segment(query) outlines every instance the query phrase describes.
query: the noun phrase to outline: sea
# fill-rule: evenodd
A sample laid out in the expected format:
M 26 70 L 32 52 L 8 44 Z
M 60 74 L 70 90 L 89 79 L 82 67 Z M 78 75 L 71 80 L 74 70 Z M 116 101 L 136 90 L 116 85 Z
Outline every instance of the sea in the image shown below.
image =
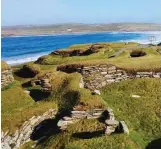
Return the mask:
M 61 49 L 66 48 L 74 44 L 99 43 L 97 42 L 137 42 L 143 44 L 148 44 L 150 43 L 150 39 L 153 39 L 153 44 L 157 44 L 157 43 L 161 42 L 161 32 L 152 32 L 148 31 L 150 32 L 108 32 L 86 33 L 79 33 L 67 34 L 47 35 L 43 35 L 23 36 L 1 37 L 1 44 L 2 50 L 1 54 L 2 60 L 6 61 L 9 65 L 15 65 L 37 60 L 40 56 L 46 55 L 58 49 Z

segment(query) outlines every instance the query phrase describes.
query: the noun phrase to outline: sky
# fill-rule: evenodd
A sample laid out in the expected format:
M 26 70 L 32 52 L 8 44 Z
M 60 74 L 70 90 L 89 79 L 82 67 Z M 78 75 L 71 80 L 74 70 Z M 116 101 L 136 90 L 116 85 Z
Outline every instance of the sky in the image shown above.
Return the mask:
M 44 25 L 48 24 L 71 23 L 86 23 L 90 24 L 97 23 L 117 23 L 124 22 L 157 23 L 161 23 L 161 0 L 2 0 L 2 26 L 25 25 Z

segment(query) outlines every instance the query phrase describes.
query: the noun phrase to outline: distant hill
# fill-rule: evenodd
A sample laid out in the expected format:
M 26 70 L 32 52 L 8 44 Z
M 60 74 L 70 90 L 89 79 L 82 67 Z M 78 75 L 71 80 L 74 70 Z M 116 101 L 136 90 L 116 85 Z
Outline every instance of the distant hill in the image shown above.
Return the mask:
M 69 33 L 88 32 L 94 32 L 113 31 L 125 31 L 129 32 L 136 31 L 161 31 L 161 24 L 140 23 L 121 23 L 103 24 L 86 24 L 73 23 L 69 24 L 62 24 L 39 26 L 30 25 L 26 26 L 18 26 L 2 27 L 2 36 L 16 36 L 25 35 L 29 35 L 52 34 L 60 34 Z

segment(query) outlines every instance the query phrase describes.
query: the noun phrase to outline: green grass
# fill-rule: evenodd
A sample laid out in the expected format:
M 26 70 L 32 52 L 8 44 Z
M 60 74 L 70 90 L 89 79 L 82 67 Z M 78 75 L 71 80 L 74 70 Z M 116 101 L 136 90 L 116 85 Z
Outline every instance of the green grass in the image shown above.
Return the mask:
M 105 125 L 99 122 L 97 121 L 99 120 L 82 120 L 77 123 L 73 125 L 69 126 L 69 127 L 66 132 L 59 134 L 56 135 L 49 138 L 44 142 L 40 144 L 35 148 L 38 149 L 49 149 L 51 148 L 58 149 L 62 148 L 67 149 L 108 149 L 106 148 L 113 149 L 126 149 L 124 148 L 131 149 L 135 149 L 133 148 L 141 149 L 140 144 L 133 140 L 128 136 L 124 134 L 117 134 L 110 136 L 102 136 L 100 132 L 104 132 L 102 130 L 104 129 Z M 91 138 L 87 139 L 79 138 L 82 137 L 87 137 L 88 134 L 86 133 L 94 133 L 92 132 L 96 132 Z M 98 138 L 97 135 L 100 135 Z M 76 138 L 75 136 L 76 133 Z
M 136 79 L 134 80 L 124 81 L 116 84 L 112 84 L 103 88 L 101 92 L 103 98 L 106 103 L 106 106 L 111 107 L 114 111 L 115 116 L 117 120 L 124 120 L 126 123 L 130 131 L 130 135 L 122 134 L 114 134 L 110 136 L 100 136 L 100 132 L 104 129 L 105 125 L 101 123 L 97 120 L 82 120 L 75 124 L 69 126 L 65 132 L 51 136 L 48 139 L 36 146 L 36 149 L 62 149 L 60 148 L 69 149 L 127 149 L 145 149 L 151 141 L 161 137 L 161 118 L 160 120 L 161 115 L 160 110 L 161 112 L 161 88 L 160 83 L 161 85 L 161 80 L 157 79 Z M 89 133 L 93 133 L 92 137 L 87 139 L 83 139 L 83 137 L 86 137 Z M 141 98 L 137 99 L 130 96 L 135 94 L 141 96 Z M 22 149 L 30 148 L 32 142 L 28 143 L 30 144 L 25 145 Z M 76 133 L 78 137 L 74 137 Z M 155 149 L 159 149 L 158 145 L 155 145 L 158 147 Z M 149 149 L 154 149 L 153 147 Z
M 104 105 L 104 104 L 100 96 L 96 95 L 92 95 L 90 90 L 82 88 L 79 87 L 79 83 L 81 78 L 81 75 L 78 73 L 67 74 L 63 72 L 59 72 L 53 71 L 48 78 L 50 81 L 52 85 L 52 93 L 50 97 L 47 99 L 50 101 L 54 101 L 59 104 L 59 108 L 63 108 L 70 109 L 74 106 L 80 103 L 83 103 L 86 110 L 86 108 L 99 107 L 103 107 Z M 37 76 L 40 77 L 41 77 L 45 75 L 47 73 L 45 72 L 40 75 Z
M 2 129 L 4 132 L 8 130 L 10 131 L 10 133 L 14 132 L 17 128 L 21 127 L 23 123 L 34 115 L 39 115 L 51 108 L 56 108 L 56 104 L 53 102 L 40 102 L 36 103 L 28 94 L 24 93 L 24 91 L 18 83 L 17 84 L 6 90 L 2 91 Z
M 105 48 L 100 49 L 98 53 L 95 53 L 91 55 L 85 56 L 62 57 L 61 56 L 49 55 L 44 56 L 42 62 L 39 64 L 50 65 L 70 64 L 83 64 L 86 66 L 90 65 L 103 64 L 107 63 L 108 64 L 114 64 L 119 67 L 126 69 L 141 70 L 157 70 L 161 68 L 161 56 L 157 51 L 158 47 L 156 46 L 155 48 L 155 46 L 143 49 L 137 49 L 137 43 L 130 43 L 127 45 L 126 45 L 123 43 L 100 43 L 106 46 L 103 47 Z M 122 48 L 127 48 L 130 47 L 136 47 L 136 50 L 141 50 L 146 52 L 147 54 L 146 56 L 134 58 L 131 58 L 130 55 L 131 50 L 127 50 L 117 57 L 113 58 L 108 58 L 108 57 L 113 55 L 114 54 L 119 50 Z M 65 50 L 82 49 L 88 49 L 86 48 L 90 46 L 88 45 L 76 45 L 72 46 Z
M 144 49 L 135 49 L 144 51 L 147 55 L 142 57 L 132 58 L 130 56 L 131 50 L 126 50 L 117 57 L 109 59 L 108 57 L 114 54 L 123 47 L 137 47 L 138 43 L 130 43 L 127 45 L 124 43 L 101 43 L 105 46 L 97 53 L 87 56 L 64 57 L 49 55 L 43 57 L 45 57 L 40 64 L 29 63 L 30 67 L 34 66 L 39 68 L 40 73 L 33 78 L 29 78 L 25 79 L 14 75 L 16 82 L 7 87 L 2 92 L 2 131 L 10 130 L 11 133 L 21 126 L 23 123 L 34 115 L 39 115 L 50 108 L 67 109 L 71 110 L 76 105 L 82 104 L 81 110 L 93 108 L 111 107 L 114 111 L 115 116 L 117 120 L 124 120 L 126 123 L 130 131 L 130 135 L 122 134 L 117 134 L 110 136 L 102 136 L 98 137 L 97 131 L 100 131 L 104 129 L 104 125 L 97 120 L 82 120 L 75 124 L 69 126 L 65 132 L 51 136 L 45 141 L 39 144 L 36 149 L 89 149 L 145 149 L 148 144 L 153 140 L 161 138 L 161 118 L 161 79 L 139 79 L 124 81 L 104 87 L 101 91 L 101 96 L 96 95 L 92 95 L 90 90 L 86 89 L 81 89 L 79 86 L 81 75 L 78 73 L 73 73 L 69 74 L 56 71 L 57 66 L 61 64 L 83 64 L 87 66 L 89 65 L 104 64 L 113 64 L 129 71 L 160 71 L 161 65 L 161 55 L 157 51 L 158 47 L 155 46 Z M 24 90 L 20 85 L 33 79 L 38 79 L 40 78 L 48 78 L 52 86 L 51 95 L 43 102 L 34 102 L 32 98 L 24 92 Z M 86 50 L 93 44 L 87 44 L 85 45 L 75 45 L 63 50 L 73 50 L 77 49 Z M 89 139 L 74 137 L 73 134 L 89 135 L 85 133 L 91 133 L 94 135 Z M 30 149 L 34 142 L 30 142 L 21 147 L 21 149 Z M 141 96 L 141 98 L 135 99 L 130 96 L 135 94 Z M 12 67 L 14 70 L 19 69 L 23 66 L 21 65 Z M 37 89 L 42 89 L 38 87 L 29 87 L 28 90 Z M 45 75 L 49 73 L 51 75 Z
M 106 102 L 108 106 L 109 106 L 113 109 L 117 119 L 121 120 L 125 120 L 130 130 L 130 132 L 134 132 L 140 135 L 143 140 L 147 142 L 148 142 L 154 138 L 156 138 L 161 137 L 161 118 L 160 120 L 161 115 L 160 110 L 161 112 L 161 85 L 160 87 L 161 80 L 159 79 L 134 79 L 136 80 L 125 81 L 118 84 L 114 84 L 109 86 L 102 89 L 103 98 Z M 136 99 L 131 97 L 131 95 L 140 95 L 141 97 L 142 98 Z

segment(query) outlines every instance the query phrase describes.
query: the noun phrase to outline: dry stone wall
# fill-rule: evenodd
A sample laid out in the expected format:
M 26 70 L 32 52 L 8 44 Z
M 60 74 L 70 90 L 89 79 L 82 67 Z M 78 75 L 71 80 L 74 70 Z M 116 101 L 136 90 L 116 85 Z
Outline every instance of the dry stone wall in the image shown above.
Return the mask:
M 120 121 L 120 122 L 116 120 L 112 109 L 110 108 L 106 108 L 108 109 L 94 109 L 86 111 L 77 111 L 75 110 L 71 111 L 71 116 L 65 116 L 61 119 L 58 121 L 57 125 L 61 130 L 65 130 L 71 124 L 73 124 L 77 122 L 82 119 L 96 119 L 101 118 L 102 120 L 103 123 L 103 120 L 106 126 L 105 127 L 104 134 L 107 135 L 111 135 L 113 133 L 124 133 L 129 134 L 129 130 L 127 126 L 124 121 Z
M 6 86 L 7 86 L 14 81 L 14 78 L 12 74 L 12 69 L 7 69 L 9 70 L 2 71 L 1 74 L 1 88 L 5 87 Z
M 28 142 L 29 140 L 30 142 L 30 137 L 33 131 L 34 127 L 44 120 L 47 119 L 55 117 L 56 111 L 55 109 L 49 109 L 48 111 L 43 114 L 39 116 L 35 116 L 31 117 L 28 121 L 24 122 L 24 123 L 20 129 L 15 131 L 15 133 L 11 135 L 9 135 L 9 131 L 4 133 L 2 131 L 1 136 L 1 145 L 2 149 L 17 149 L 22 145 Z
M 129 79 L 140 78 L 161 78 L 161 71 L 159 72 L 137 72 L 134 74 L 127 73 L 126 71 L 116 67 L 117 66 L 111 65 L 96 65 L 98 66 L 93 66 L 81 68 L 78 68 L 78 72 L 80 72 L 81 73 L 83 77 L 84 87 L 89 89 L 92 90 L 97 90 L 109 84 L 114 83 L 120 82 L 120 81 Z M 81 81 L 82 83 L 82 80 Z
M 75 123 L 82 119 L 96 119 L 100 117 L 104 111 L 104 109 L 93 109 L 91 110 L 85 111 L 81 111 L 75 110 L 71 111 L 71 115 L 70 116 L 66 116 L 59 120 L 58 125 L 57 123 L 58 128 L 59 126 L 61 130 L 65 130 L 66 129 L 68 125 Z

